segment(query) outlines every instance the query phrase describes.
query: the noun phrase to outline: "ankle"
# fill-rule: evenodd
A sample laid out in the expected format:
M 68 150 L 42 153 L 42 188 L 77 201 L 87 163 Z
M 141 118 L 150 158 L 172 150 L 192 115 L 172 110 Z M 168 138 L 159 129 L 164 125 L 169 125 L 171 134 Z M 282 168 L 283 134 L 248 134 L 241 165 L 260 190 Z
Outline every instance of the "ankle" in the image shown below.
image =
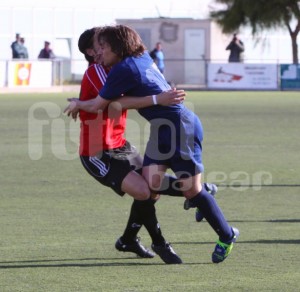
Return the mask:
M 221 237 L 219 239 L 220 241 L 226 244 L 228 244 L 232 243 L 235 235 L 231 227 L 231 234 L 229 236 Z

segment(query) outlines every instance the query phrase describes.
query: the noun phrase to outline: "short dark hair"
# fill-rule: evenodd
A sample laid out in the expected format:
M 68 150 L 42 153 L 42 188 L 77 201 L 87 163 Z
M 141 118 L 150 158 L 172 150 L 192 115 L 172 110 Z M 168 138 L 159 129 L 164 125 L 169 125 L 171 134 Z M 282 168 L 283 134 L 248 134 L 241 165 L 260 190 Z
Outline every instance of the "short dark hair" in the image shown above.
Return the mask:
M 93 46 L 93 38 L 95 34 L 95 28 L 91 28 L 84 31 L 80 36 L 78 42 L 78 47 L 80 52 L 84 54 L 86 49 L 92 48 Z
M 111 46 L 111 50 L 119 57 L 123 59 L 129 56 L 134 56 L 136 57 L 142 55 L 146 49 L 146 48 L 141 39 L 139 35 L 136 31 L 129 27 L 124 25 L 117 25 L 115 26 L 109 26 L 103 27 L 99 33 L 98 38 L 98 43 L 103 42 L 107 43 Z
M 80 36 L 78 42 L 78 47 L 80 52 L 84 54 L 85 58 L 89 63 L 93 63 L 94 62 L 94 58 L 86 53 L 86 49 L 94 48 L 93 47 L 93 40 L 95 33 L 96 29 L 95 28 L 91 28 L 84 31 Z

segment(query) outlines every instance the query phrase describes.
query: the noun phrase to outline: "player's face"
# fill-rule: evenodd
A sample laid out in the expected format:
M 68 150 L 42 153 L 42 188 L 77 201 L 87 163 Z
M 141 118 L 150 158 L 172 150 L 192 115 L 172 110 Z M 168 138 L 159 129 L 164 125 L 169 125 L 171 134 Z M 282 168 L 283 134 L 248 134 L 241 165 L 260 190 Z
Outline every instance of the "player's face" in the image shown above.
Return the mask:
M 104 42 L 100 42 L 99 45 L 100 48 L 102 61 L 105 66 L 109 67 L 114 65 L 120 61 L 119 57 L 111 50 L 111 46 L 108 43 Z
M 93 50 L 92 55 L 94 59 L 95 62 L 99 64 L 102 64 L 103 62 L 102 57 L 102 53 L 101 48 L 97 40 L 97 35 L 94 36 L 93 46 Z

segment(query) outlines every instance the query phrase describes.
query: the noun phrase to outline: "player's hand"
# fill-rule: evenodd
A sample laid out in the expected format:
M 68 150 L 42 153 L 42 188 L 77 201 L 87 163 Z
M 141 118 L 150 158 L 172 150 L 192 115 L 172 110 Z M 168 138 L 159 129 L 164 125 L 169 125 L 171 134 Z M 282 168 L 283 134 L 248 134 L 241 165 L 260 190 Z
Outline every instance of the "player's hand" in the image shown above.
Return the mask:
M 70 102 L 68 106 L 65 108 L 63 112 L 69 116 L 71 116 L 76 122 L 79 111 L 79 109 L 78 105 L 79 99 L 77 98 L 68 98 L 67 100 Z
M 168 91 L 164 92 L 163 92 L 157 95 L 157 103 L 165 106 L 178 104 L 183 102 L 185 98 L 186 94 L 184 90 L 178 90 L 175 88 Z
M 72 118 L 76 123 L 79 114 L 79 110 L 75 111 L 72 111 L 71 118 L 72 116 Z

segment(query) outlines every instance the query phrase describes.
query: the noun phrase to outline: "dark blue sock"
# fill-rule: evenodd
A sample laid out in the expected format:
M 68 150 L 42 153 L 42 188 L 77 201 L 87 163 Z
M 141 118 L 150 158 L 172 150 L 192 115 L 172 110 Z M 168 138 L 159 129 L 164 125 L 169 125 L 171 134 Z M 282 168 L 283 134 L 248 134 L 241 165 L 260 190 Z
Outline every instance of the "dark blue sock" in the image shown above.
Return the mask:
M 201 192 L 197 194 L 194 198 L 190 199 L 191 202 L 197 206 L 204 216 L 204 217 L 211 226 L 219 236 L 219 239 L 223 242 L 227 242 L 231 240 L 233 236 L 233 233 L 231 227 L 227 222 L 223 214 L 214 197 L 207 192 L 203 187 Z
M 180 191 L 180 186 L 177 178 L 168 174 L 165 174 L 164 178 L 163 178 L 161 186 L 159 191 L 154 192 L 163 195 L 175 196 L 179 197 L 183 197 L 183 194 L 181 190 Z

